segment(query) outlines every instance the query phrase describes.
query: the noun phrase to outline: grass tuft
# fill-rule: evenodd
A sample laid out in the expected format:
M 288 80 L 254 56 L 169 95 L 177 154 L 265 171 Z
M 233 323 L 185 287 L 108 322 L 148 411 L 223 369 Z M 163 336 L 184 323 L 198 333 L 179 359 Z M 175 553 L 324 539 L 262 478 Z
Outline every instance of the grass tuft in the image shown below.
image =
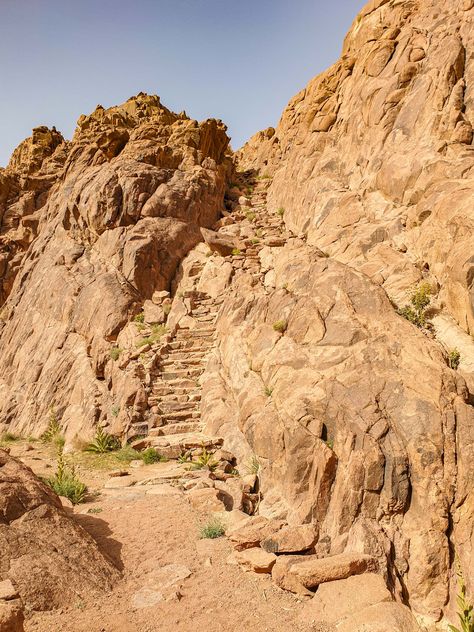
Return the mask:
M 213 516 L 204 524 L 200 528 L 200 539 L 216 539 L 223 536 L 225 532 L 225 526 L 222 520 L 217 516 Z

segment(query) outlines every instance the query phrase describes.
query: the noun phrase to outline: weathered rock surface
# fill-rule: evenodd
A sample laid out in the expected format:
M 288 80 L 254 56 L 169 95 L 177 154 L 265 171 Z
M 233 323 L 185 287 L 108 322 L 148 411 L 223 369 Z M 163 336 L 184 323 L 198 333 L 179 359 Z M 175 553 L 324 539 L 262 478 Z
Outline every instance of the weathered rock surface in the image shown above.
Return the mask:
M 314 79 L 288 103 L 277 128 L 258 133 L 240 152 L 242 165 L 274 176 L 269 189 L 269 209 L 285 208 L 285 223 L 296 234 L 305 233 L 310 241 L 341 261 L 360 270 L 385 288 L 396 301 L 404 300 L 406 290 L 426 272 L 440 285 L 439 301 L 470 334 L 474 329 L 472 285 L 472 214 L 474 153 L 472 147 L 474 115 L 472 93 L 474 31 L 470 2 L 455 0 L 448 5 L 442 0 L 422 0 L 411 2 L 369 1 L 354 22 L 346 38 L 340 61 Z
M 46 610 L 70 605 L 85 598 L 98 597 L 111 588 L 120 575 L 117 569 L 100 552 L 95 541 L 64 510 L 58 497 L 24 465 L 0 448 L 0 584 L 6 588 L 8 579 L 21 598 L 22 604 L 30 610 Z M 5 613 L 10 612 L 13 631 L 21 630 L 22 615 L 18 599 L 7 600 L 4 604 L 0 597 L 0 616 L 8 617 Z
M 243 568 L 258 573 L 270 573 L 277 559 L 276 555 L 268 552 L 258 547 L 254 547 L 234 552 L 234 558 L 239 565 Z
M 92 434 L 96 423 L 114 425 L 117 432 L 142 419 L 147 409 L 140 366 L 125 364 L 126 356 L 137 347 L 127 325 L 156 291 L 168 290 L 180 261 L 202 238 L 199 227 L 212 227 L 222 209 L 228 161 L 226 157 L 228 142 L 224 126 L 217 120 L 198 122 L 168 111 L 157 97 L 140 94 L 119 106 L 107 109 L 99 105 L 91 115 L 80 117 L 72 142 L 65 142 L 57 131 L 39 127 L 14 153 L 8 168 L 0 171 L 0 303 L 2 307 L 0 323 L 0 428 L 37 436 L 47 426 L 49 410 L 53 405 L 70 442 L 77 435 Z M 126 347 L 119 364 L 110 357 L 110 349 Z
M 346 579 L 354 575 L 375 571 L 377 566 L 376 561 L 370 555 L 351 553 L 346 553 L 323 558 L 311 555 L 298 556 L 286 555 L 278 557 L 272 571 L 272 577 L 277 585 L 282 588 L 296 593 L 307 594 L 307 589 L 314 589 L 323 583 Z

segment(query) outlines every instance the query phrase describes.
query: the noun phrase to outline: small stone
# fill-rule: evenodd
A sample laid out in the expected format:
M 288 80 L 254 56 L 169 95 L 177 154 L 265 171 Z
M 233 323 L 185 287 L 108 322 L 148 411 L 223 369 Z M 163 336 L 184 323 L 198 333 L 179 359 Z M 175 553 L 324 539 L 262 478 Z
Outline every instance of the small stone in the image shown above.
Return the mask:
M 14 587 L 11 580 L 7 579 L 0 582 L 0 599 L 5 600 L 10 600 L 15 599 L 19 597 L 18 591 Z
M 141 609 L 153 606 L 163 601 L 164 597 L 160 592 L 153 590 L 149 588 L 142 588 L 133 595 L 131 600 L 131 604 L 132 608 L 137 609 Z
M 113 471 L 109 473 L 109 477 L 111 478 L 118 477 L 122 477 L 129 476 L 129 472 L 124 470 L 116 470 L 118 471 Z
M 236 551 L 234 554 L 235 559 L 239 565 L 245 569 L 258 573 L 270 573 L 277 559 L 276 555 L 265 551 L 259 547 L 247 548 L 243 551 Z

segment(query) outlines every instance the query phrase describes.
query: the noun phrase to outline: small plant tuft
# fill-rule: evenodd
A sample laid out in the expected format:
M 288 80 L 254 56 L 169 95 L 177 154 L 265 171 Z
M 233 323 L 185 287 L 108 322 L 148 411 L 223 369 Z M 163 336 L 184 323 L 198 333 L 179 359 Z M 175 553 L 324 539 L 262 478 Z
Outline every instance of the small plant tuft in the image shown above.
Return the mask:
M 0 443 L 12 443 L 17 441 L 21 438 L 19 436 L 7 431 L 3 433 L 0 437 Z
M 185 451 L 178 457 L 177 461 L 180 463 L 185 463 L 192 462 L 192 454 L 191 450 L 187 450 L 189 451 Z
M 450 351 L 448 357 L 449 367 L 454 370 L 457 370 L 460 364 L 461 356 L 459 350 L 455 348 Z
M 398 313 L 410 322 L 420 328 L 426 327 L 427 321 L 426 312 L 431 300 L 431 287 L 429 283 L 425 282 L 416 287 L 412 293 L 410 299 L 410 304 L 398 310 Z
M 46 430 L 41 436 L 41 441 L 45 443 L 51 443 L 60 444 L 64 445 L 64 439 L 62 435 L 62 429 L 60 424 L 54 407 L 52 405 L 50 409 L 48 425 Z
M 163 456 L 153 447 L 149 447 L 139 454 L 139 458 L 147 465 L 157 463 L 165 460 Z
M 251 211 L 246 211 L 245 216 L 247 220 L 252 222 L 256 219 L 256 215 L 255 212 Z
M 212 453 L 208 452 L 206 448 L 203 446 L 201 454 L 196 461 L 192 461 L 190 467 L 191 470 L 208 469 L 213 472 L 218 466 L 218 462 L 213 459 Z
M 144 322 L 144 312 L 142 311 L 135 315 L 134 319 L 133 319 L 135 323 L 138 323 L 143 324 Z
M 273 392 L 273 388 L 267 387 L 264 388 L 264 393 L 267 397 L 271 397 Z
M 278 208 L 277 213 L 280 217 L 283 217 L 285 213 L 285 209 L 283 207 L 279 207 L 281 208 Z
M 247 470 L 248 474 L 251 474 L 258 475 L 260 471 L 261 467 L 260 463 L 257 456 L 256 455 L 252 455 L 249 459 L 247 463 L 245 465 L 245 469 Z
M 231 253 L 232 255 L 237 256 L 241 254 L 241 253 L 240 249 L 236 248 L 234 248 Z
M 287 327 L 287 321 L 285 320 L 278 320 L 280 321 L 276 321 L 273 325 L 273 329 L 278 332 L 280 333 L 284 333 L 286 331 Z
M 200 539 L 216 539 L 223 536 L 225 533 L 225 526 L 222 521 L 218 516 L 214 516 L 209 519 L 206 523 L 201 526 L 200 531 Z
M 458 589 L 457 602 L 459 610 L 457 614 L 462 628 L 458 628 L 452 625 L 448 625 L 450 632 L 474 632 L 474 622 L 473 605 L 468 601 L 466 593 L 466 587 L 461 567 L 458 560 L 457 565 Z
M 117 361 L 119 358 L 123 350 L 120 348 L 116 346 L 115 346 L 111 348 L 109 352 L 110 357 L 113 361 Z
M 85 451 L 100 454 L 102 454 L 120 449 L 120 443 L 118 438 L 105 432 L 103 428 L 98 428 L 94 439 L 85 449 Z
M 117 417 L 119 415 L 120 411 L 120 406 L 116 405 L 113 405 L 111 409 L 111 413 L 113 417 Z
M 62 445 L 58 446 L 57 467 L 56 473 L 45 481 L 57 495 L 68 498 L 74 504 L 78 504 L 84 501 L 87 493 L 87 486 L 78 479 L 74 467 L 67 464 L 65 459 Z

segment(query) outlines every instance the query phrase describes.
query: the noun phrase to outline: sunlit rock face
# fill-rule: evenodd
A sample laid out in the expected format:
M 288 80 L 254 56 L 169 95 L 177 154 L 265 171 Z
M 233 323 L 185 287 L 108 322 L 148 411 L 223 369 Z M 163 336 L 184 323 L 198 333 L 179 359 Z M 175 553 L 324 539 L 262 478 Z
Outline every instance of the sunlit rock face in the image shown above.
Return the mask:
M 15 432 L 38 434 L 48 422 L 48 412 L 53 406 L 59 413 L 68 438 L 84 431 L 89 432 L 110 410 L 118 389 L 131 408 L 140 395 L 140 380 L 116 369 L 116 379 L 104 375 L 110 348 L 119 333 L 155 291 L 167 289 L 183 256 L 202 239 L 200 228 L 212 226 L 222 210 L 228 166 L 228 137 L 221 121 L 209 120 L 199 123 L 165 108 L 158 97 L 140 94 L 119 106 L 106 109 L 99 105 L 90 116 L 81 116 L 72 140 L 67 143 L 55 129 L 39 128 L 16 149 L 7 168 L 0 172 L 0 299 L 2 306 L 0 329 L 0 424 Z

